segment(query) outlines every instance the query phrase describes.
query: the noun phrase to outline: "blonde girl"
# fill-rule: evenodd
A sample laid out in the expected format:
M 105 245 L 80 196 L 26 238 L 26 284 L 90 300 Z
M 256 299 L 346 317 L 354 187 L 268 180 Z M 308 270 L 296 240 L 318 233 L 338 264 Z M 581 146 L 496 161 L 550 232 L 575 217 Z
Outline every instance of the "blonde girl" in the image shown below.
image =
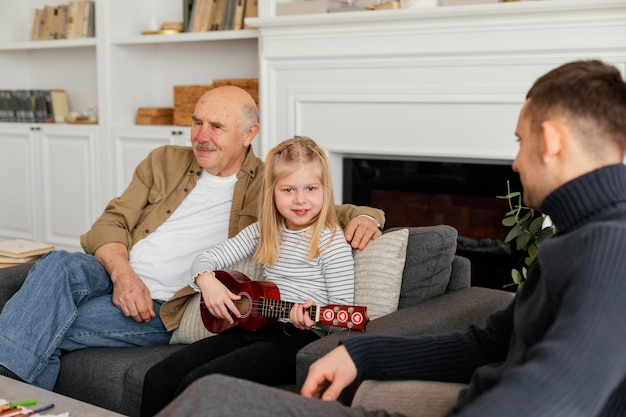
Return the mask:
M 223 269 L 252 255 L 263 265 L 263 278 L 277 285 L 282 300 L 294 303 L 289 315 L 276 326 L 253 331 L 234 328 L 225 333 L 210 337 L 186 346 L 151 368 L 145 378 L 142 402 L 142 417 L 155 414 L 198 378 L 215 373 L 220 373 L 275 386 L 295 383 L 295 356 L 300 348 L 326 334 L 330 330 L 312 321 L 305 309 L 312 305 L 354 304 L 354 263 L 351 250 L 340 227 L 333 200 L 329 162 L 324 152 L 311 138 L 295 136 L 271 149 L 266 159 L 264 186 L 259 206 L 258 221 L 244 229 L 234 237 L 198 256 L 192 266 L 192 286 L 201 293 L 206 306 L 213 316 L 232 322 L 241 315 L 234 302 L 242 297 L 230 291 L 212 272 Z

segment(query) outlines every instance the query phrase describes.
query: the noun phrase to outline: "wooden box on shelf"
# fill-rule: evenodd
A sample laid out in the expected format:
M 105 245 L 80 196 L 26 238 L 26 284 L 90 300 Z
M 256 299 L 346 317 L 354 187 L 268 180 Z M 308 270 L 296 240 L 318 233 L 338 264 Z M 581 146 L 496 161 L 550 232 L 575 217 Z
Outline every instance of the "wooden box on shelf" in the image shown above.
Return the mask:
M 214 80 L 213 84 L 209 85 L 200 85 L 174 86 L 174 101 L 173 124 L 179 126 L 191 126 L 192 119 L 191 118 L 197 102 L 204 93 L 215 87 L 231 85 L 240 87 L 248 92 L 253 98 L 258 106 L 258 78 L 251 79 L 226 79 Z
M 135 120 L 135 123 L 139 125 L 173 125 L 173 108 L 151 107 L 141 107 L 138 108 Z
M 191 126 L 192 119 L 191 118 L 197 102 L 200 97 L 207 91 L 213 88 L 213 85 L 189 85 L 187 86 L 174 86 L 174 101 L 173 124 L 179 126 Z

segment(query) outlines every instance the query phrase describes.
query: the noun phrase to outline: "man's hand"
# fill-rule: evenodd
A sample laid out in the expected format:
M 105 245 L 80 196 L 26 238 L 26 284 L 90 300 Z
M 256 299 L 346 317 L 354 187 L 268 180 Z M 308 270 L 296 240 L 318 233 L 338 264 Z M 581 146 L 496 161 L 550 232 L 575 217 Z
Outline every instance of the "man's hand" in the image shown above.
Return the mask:
M 126 317 L 131 317 L 138 322 L 148 322 L 155 317 L 154 306 L 150 293 L 147 287 L 139 277 L 129 267 L 129 271 L 125 274 L 120 274 L 113 280 L 114 286 L 112 297 L 113 304 L 118 307 Z
M 320 398 L 327 401 L 333 401 L 337 399 L 342 390 L 355 380 L 357 375 L 357 369 L 348 352 L 345 346 L 341 345 L 336 348 L 321 358 L 316 361 L 310 366 L 307 377 L 301 389 L 301 395 L 312 398 Z M 326 389 L 323 388 L 330 383 Z
M 149 290 L 143 282 L 135 273 L 131 267 L 128 260 L 128 250 L 124 244 L 117 242 L 112 242 L 104 245 L 97 249 L 93 256 L 104 266 L 108 273 L 113 284 L 113 288 L 112 301 L 117 308 L 119 308 L 126 317 L 131 317 L 138 322 L 148 322 L 156 316 L 154 309 L 154 305 Z
M 213 272 L 204 272 L 196 277 L 195 282 L 201 290 L 204 303 L 210 313 L 217 318 L 226 320 L 232 325 L 234 322 L 232 315 L 238 318 L 242 315 L 237 308 L 233 301 L 241 299 L 241 296 L 233 293 L 221 282 L 215 276 Z
M 344 230 L 344 235 L 347 242 L 350 243 L 353 248 L 361 250 L 366 247 L 370 240 L 374 240 L 383 234 L 379 229 L 377 221 L 367 216 L 362 215 L 352 218 Z

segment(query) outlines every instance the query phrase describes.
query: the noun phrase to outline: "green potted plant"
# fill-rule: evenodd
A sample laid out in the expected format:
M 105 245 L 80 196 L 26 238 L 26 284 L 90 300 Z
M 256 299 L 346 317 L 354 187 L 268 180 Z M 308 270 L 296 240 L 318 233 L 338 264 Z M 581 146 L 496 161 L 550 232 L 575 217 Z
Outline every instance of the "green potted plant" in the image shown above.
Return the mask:
M 516 249 L 522 253 L 522 258 L 516 267 L 511 270 L 512 283 L 506 286 L 517 285 L 518 292 L 522 287 L 527 277 L 527 268 L 533 261 L 536 257 L 539 245 L 556 231 L 555 227 L 544 214 L 531 208 L 527 207 L 522 204 L 522 194 L 518 191 L 511 191 L 509 181 L 507 181 L 507 195 L 496 197 L 508 200 L 510 211 L 506 213 L 501 224 L 511 228 L 505 239 L 505 243 L 514 242 Z

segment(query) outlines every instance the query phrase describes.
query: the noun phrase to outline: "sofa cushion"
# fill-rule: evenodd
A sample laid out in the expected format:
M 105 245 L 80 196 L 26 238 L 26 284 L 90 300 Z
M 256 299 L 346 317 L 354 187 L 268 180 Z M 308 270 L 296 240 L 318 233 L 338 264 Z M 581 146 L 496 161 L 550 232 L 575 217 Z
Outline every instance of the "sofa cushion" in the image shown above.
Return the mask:
M 446 225 L 435 225 L 437 226 L 408 227 L 409 232 L 406 261 L 404 268 L 401 291 L 398 308 L 400 309 L 423 302 L 429 299 L 443 295 L 446 291 L 450 277 L 452 265 L 456 250 L 458 232 L 454 227 Z M 397 230 L 395 228 L 388 231 Z
M 372 320 L 397 310 L 406 256 L 407 242 L 409 233 L 407 229 L 401 229 L 384 234 L 377 239 L 372 241 L 362 250 L 356 250 L 354 254 L 355 264 L 355 304 L 367 307 L 368 317 Z
M 197 292 L 188 303 L 179 326 L 173 333 L 169 344 L 189 344 L 213 335 L 215 335 L 208 331 L 204 326 L 201 319 L 200 308 L 200 302 L 201 294 Z
M 407 417 L 445 417 L 452 408 L 456 405 L 459 392 L 467 387 L 467 384 L 429 381 L 381 381 L 365 380 L 356 391 L 351 407 L 361 407 L 369 411 L 384 410 L 390 414 L 400 414 Z

